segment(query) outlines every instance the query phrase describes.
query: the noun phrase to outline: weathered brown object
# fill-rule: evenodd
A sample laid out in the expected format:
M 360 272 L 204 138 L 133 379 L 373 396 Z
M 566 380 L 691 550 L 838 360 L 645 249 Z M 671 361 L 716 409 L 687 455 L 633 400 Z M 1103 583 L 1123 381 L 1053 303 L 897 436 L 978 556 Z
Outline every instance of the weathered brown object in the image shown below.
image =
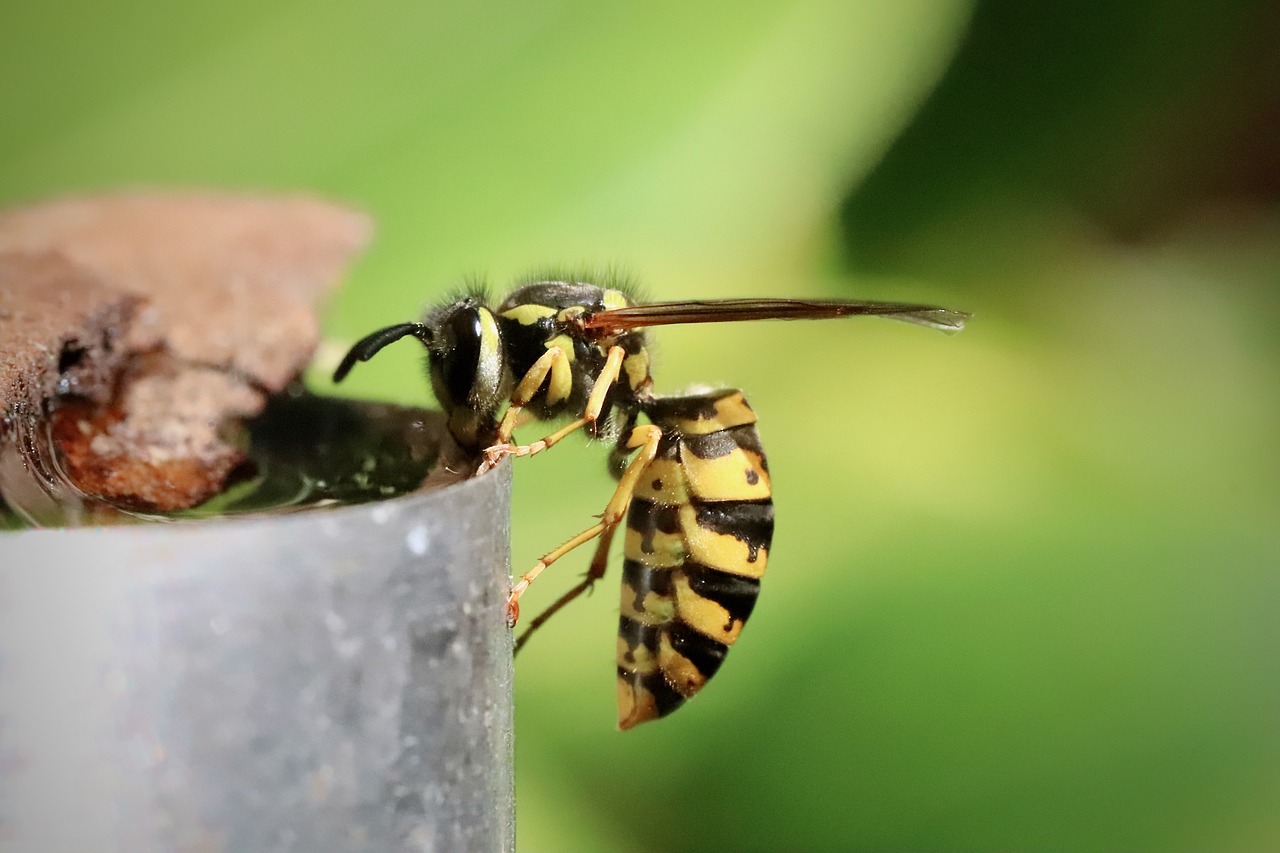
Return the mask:
M 192 506 L 217 491 L 242 454 L 220 434 L 225 422 L 250 417 L 302 370 L 319 338 L 317 308 L 371 233 L 370 221 L 360 214 L 320 200 L 207 193 L 125 193 L 98 197 L 71 198 L 0 212 L 0 399 L 8 420 L 21 410 L 35 411 L 55 393 L 74 393 L 98 405 L 73 404 L 54 417 L 67 474 L 86 492 L 141 507 L 168 510 Z
M 99 277 L 72 264 L 62 255 L 48 253 L 0 253 L 0 410 L 6 419 L 38 409 L 43 401 L 57 393 L 76 393 L 100 402 L 110 395 L 111 380 L 125 354 L 122 337 L 140 300 L 103 282 Z

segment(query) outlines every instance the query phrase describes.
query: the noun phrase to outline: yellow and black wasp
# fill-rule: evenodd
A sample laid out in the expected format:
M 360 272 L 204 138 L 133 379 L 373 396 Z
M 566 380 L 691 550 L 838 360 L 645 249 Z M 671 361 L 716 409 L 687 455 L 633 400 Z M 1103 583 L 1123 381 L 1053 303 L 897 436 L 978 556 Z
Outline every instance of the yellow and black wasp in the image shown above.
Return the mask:
M 542 557 L 511 589 L 507 613 L 513 627 L 519 615 L 519 598 L 544 569 L 585 542 L 599 540 L 586 577 L 535 619 L 516 643 L 517 652 L 544 621 L 603 577 L 612 537 L 626 516 L 617 670 L 619 727 L 623 729 L 670 714 L 713 677 L 753 609 L 768 559 L 774 520 L 769 471 L 755 427 L 757 417 L 740 391 L 734 389 L 675 396 L 655 395 L 643 328 L 660 325 L 769 319 L 815 319 L 875 315 L 949 331 L 961 330 L 969 315 L 940 307 L 889 302 L 746 299 L 636 303 L 624 288 L 567 280 L 539 280 L 519 287 L 494 309 L 478 293 L 457 298 L 429 312 L 422 321 L 381 328 L 356 343 L 337 367 L 334 382 L 396 340 L 413 336 L 427 348 L 431 384 L 447 417 L 450 434 L 464 451 L 487 456 L 482 471 L 505 455 L 524 456 L 541 452 L 581 428 L 593 438 L 612 438 L 611 467 L 619 482 L 599 521 Z M 573 421 L 527 446 L 511 443 L 516 426 L 528 419 Z

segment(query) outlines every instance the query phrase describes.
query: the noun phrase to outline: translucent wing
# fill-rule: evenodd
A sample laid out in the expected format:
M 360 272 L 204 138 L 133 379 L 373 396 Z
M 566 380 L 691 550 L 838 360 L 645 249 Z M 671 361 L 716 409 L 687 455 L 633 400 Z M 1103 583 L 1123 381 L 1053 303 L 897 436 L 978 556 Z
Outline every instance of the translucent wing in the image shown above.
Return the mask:
M 726 299 L 658 302 L 607 310 L 583 316 L 579 321 L 585 329 L 604 334 L 615 334 L 648 326 L 771 319 L 825 319 L 852 316 L 878 316 L 951 332 L 961 331 L 970 314 L 936 306 L 890 302 L 831 300 L 776 299 Z

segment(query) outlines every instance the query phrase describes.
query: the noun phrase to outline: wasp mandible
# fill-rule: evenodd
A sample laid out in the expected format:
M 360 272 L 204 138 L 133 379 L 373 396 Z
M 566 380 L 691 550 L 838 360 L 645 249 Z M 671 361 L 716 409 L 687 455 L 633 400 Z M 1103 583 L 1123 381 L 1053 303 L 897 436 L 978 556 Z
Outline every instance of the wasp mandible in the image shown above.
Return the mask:
M 448 420 L 448 430 L 463 451 L 486 457 L 482 471 L 506 456 L 528 456 L 544 451 L 578 430 L 613 441 L 611 468 L 619 481 L 599 521 L 545 555 L 512 586 L 507 615 L 512 627 L 519 617 L 519 599 L 543 570 L 577 547 L 598 539 L 586 577 L 532 621 L 515 645 L 517 652 L 545 621 L 604 577 L 612 538 L 626 517 L 620 622 L 617 643 L 618 725 L 623 729 L 667 715 L 699 691 L 716 672 L 754 607 L 771 544 L 774 520 L 769 469 L 755 427 L 756 415 L 738 389 L 666 397 L 654 394 L 644 328 L 661 325 L 775 319 L 820 319 L 853 316 L 880 316 L 947 331 L 960 331 L 969 314 L 935 306 L 888 302 L 785 299 L 739 299 L 636 303 L 625 286 L 604 286 L 571 280 L 538 280 L 518 287 L 493 309 L 481 293 L 465 295 L 431 310 L 422 321 L 381 328 L 355 343 L 335 371 L 335 383 L 393 341 L 413 336 L 427 348 L 430 382 Z M 569 423 L 529 445 L 512 444 L 515 428 L 526 421 L 570 419 Z

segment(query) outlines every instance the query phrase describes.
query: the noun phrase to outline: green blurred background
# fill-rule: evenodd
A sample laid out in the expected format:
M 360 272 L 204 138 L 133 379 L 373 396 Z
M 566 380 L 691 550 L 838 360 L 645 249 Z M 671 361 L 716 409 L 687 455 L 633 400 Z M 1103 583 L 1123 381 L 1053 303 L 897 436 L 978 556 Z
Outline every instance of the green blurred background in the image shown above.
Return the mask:
M 314 191 L 354 203 L 375 215 L 380 234 L 332 308 L 326 331 L 339 347 L 374 327 L 411 318 L 468 274 L 485 273 L 498 291 L 540 264 L 617 265 L 636 274 L 654 298 L 801 294 L 934 301 L 976 313 L 958 338 L 876 321 L 662 329 L 655 371 L 661 390 L 705 381 L 743 386 L 761 416 L 780 512 L 770 572 L 753 622 L 710 689 L 673 717 L 622 735 L 613 729 L 614 584 L 554 622 L 520 659 L 517 685 L 519 838 L 522 851 L 1280 850 L 1280 137 L 1280 9 L 1272 2 L 936 0 L 703 4 L 339 2 L 2 2 L 0 17 L 0 203 L 119 185 L 189 185 Z M 610 489 L 602 449 L 574 442 L 517 467 L 513 555 L 517 571 L 598 513 Z M 348 392 L 418 403 L 427 395 L 414 348 L 405 344 L 354 374 Z M 531 614 L 576 578 L 585 557 L 555 566 L 526 599 Z

